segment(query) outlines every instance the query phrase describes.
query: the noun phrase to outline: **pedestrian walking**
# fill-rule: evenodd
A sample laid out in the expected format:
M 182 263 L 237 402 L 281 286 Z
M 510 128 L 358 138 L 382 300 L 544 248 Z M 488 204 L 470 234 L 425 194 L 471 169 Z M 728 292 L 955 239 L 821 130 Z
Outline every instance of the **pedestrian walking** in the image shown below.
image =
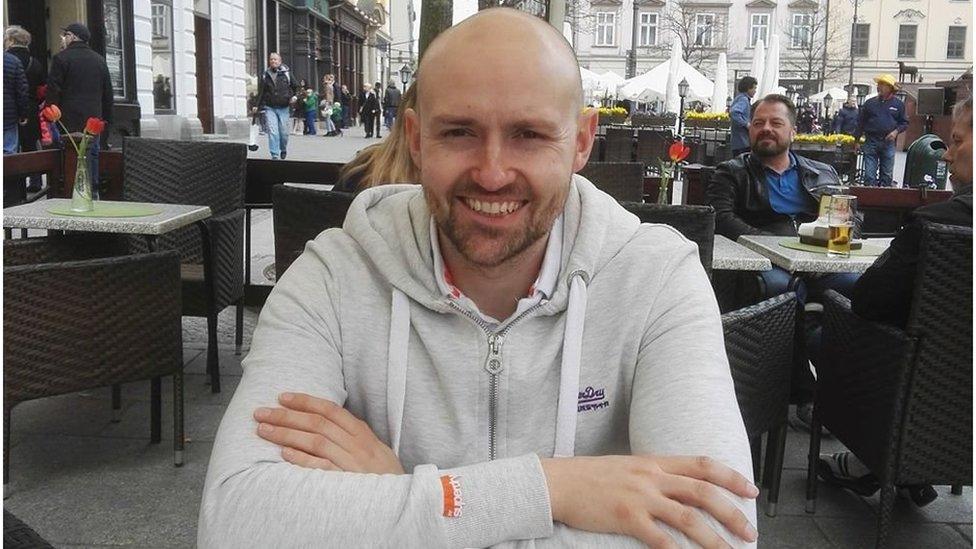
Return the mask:
M 8 52 L 4 52 L 3 75 L 4 101 L 4 136 L 3 151 L 4 155 L 17 153 L 19 149 L 19 125 L 25 124 L 28 113 L 28 85 L 25 70 L 17 57 Z
M 857 127 L 854 136 L 857 140 L 863 135 L 866 141 L 861 145 L 855 141 L 855 148 L 859 148 L 863 156 L 863 185 L 890 187 L 892 182 L 895 152 L 895 143 L 898 135 L 906 130 L 908 125 L 904 103 L 894 95 L 897 85 L 894 77 L 889 74 L 882 74 L 873 79 L 877 85 L 877 96 L 867 100 L 860 109 Z
M 833 133 L 845 134 L 853 136 L 856 131 L 857 127 L 859 112 L 855 101 L 853 97 L 849 97 L 841 109 L 837 113 L 833 119 L 832 130 Z
M 28 86 L 28 112 L 26 124 L 19 126 L 19 144 L 21 152 L 26 152 L 38 150 L 41 133 L 40 120 L 38 114 L 38 88 L 46 83 L 47 75 L 45 70 L 41 63 L 30 54 L 29 47 L 31 40 L 31 34 L 22 27 L 15 25 L 7 28 L 4 34 L 4 46 L 5 50 L 17 57 L 25 70 Z M 39 174 L 30 176 L 30 184 L 26 190 L 34 192 L 41 190 L 41 179 Z
M 53 57 L 47 86 L 46 101 L 48 105 L 57 105 L 62 113 L 60 121 L 69 133 L 83 132 L 89 117 L 103 119 L 107 125 L 111 124 L 114 98 L 114 91 L 105 57 L 92 50 L 88 43 L 91 38 L 90 30 L 82 23 L 71 23 L 63 29 L 61 37 L 62 51 Z M 103 131 L 101 135 L 91 140 L 88 150 L 90 173 L 94 183 L 92 187 L 93 198 L 98 200 L 99 164 L 98 159 L 101 146 L 101 139 L 109 132 Z
M 352 95 L 346 84 L 342 84 L 340 90 L 340 95 L 339 99 L 342 109 L 342 124 L 340 129 L 348 128 L 351 124 L 352 104 Z
M 304 106 L 305 124 L 306 130 L 305 135 L 316 135 L 317 113 L 319 100 L 318 95 L 313 88 L 309 88 L 305 91 Z
M 334 135 L 340 136 L 344 135 L 342 130 L 344 125 L 343 118 L 345 115 L 344 108 L 340 102 L 337 101 L 333 103 L 332 110 L 332 120 L 335 126 L 335 130 Z
M 810 134 L 814 133 L 814 128 L 816 117 L 812 105 L 806 103 L 802 108 L 797 118 L 796 127 L 797 125 L 797 132 L 801 134 Z
M 393 127 L 401 99 L 401 93 L 396 87 L 392 79 L 389 83 L 383 98 L 383 110 L 385 122 L 385 126 L 389 129 Z
M 259 108 L 263 108 L 267 119 L 269 145 L 269 149 L 272 159 L 285 159 L 287 155 L 289 106 L 297 102 L 297 85 L 288 67 L 282 63 L 282 59 L 278 53 L 270 53 L 268 60 L 268 66 L 262 78 L 258 104 Z
M 379 114 L 380 110 L 379 102 L 370 84 L 365 84 L 363 88 L 363 96 L 362 105 L 360 109 L 360 114 L 362 118 L 365 129 L 365 137 L 370 138 L 374 137 L 374 127 L 377 121 L 376 119 Z
M 736 156 L 750 150 L 749 126 L 751 115 L 751 101 L 758 89 L 758 82 L 753 76 L 745 76 L 739 82 L 737 88 L 738 92 L 730 107 L 731 131 L 731 143 L 732 155 Z
M 335 77 L 331 74 L 325 74 L 322 80 L 322 92 L 319 98 L 319 106 L 326 125 L 324 136 L 331 136 L 335 134 L 337 128 L 332 118 L 333 104 L 336 100 L 336 95 Z
M 382 92 L 383 92 L 382 84 L 379 82 L 375 82 L 373 86 L 373 91 L 376 96 L 378 109 L 374 118 L 375 124 L 375 132 L 374 136 L 379 139 L 383 136 L 381 131 L 383 120 L 383 116 L 382 105 L 385 99 Z

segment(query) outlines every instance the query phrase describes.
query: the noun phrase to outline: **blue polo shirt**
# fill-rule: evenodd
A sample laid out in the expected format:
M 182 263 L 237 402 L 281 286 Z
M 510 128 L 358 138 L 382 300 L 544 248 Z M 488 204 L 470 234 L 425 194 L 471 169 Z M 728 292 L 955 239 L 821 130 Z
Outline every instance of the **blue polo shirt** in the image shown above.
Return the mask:
M 807 197 L 805 191 L 800 187 L 799 175 L 794 154 L 789 154 L 790 162 L 789 167 L 781 175 L 768 167 L 764 167 L 766 175 L 766 183 L 770 205 L 775 212 L 792 216 L 807 211 Z

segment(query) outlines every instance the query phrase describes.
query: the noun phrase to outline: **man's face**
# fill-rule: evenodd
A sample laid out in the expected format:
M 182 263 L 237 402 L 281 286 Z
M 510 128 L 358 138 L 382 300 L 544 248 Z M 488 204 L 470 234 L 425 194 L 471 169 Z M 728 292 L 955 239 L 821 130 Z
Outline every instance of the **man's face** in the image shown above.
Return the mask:
M 894 88 L 888 84 L 882 83 L 877 83 L 877 91 L 878 95 L 882 96 L 886 96 L 894 92 Z
M 942 157 L 949 165 L 951 180 L 954 188 L 961 188 L 972 184 L 973 180 L 972 133 L 973 128 L 971 116 L 962 116 L 953 123 L 951 139 L 948 149 Z
M 750 123 L 749 130 L 751 149 L 753 153 L 761 157 L 771 157 L 779 155 L 788 150 L 795 136 L 795 129 L 789 115 L 789 111 L 784 104 L 777 102 L 761 102 L 757 107 Z
M 62 49 L 67 48 L 69 44 L 75 40 L 75 35 L 68 31 L 63 31 L 61 35 L 61 45 Z
M 595 132 L 596 112 L 589 110 L 581 114 L 573 76 L 576 64 L 568 70 L 551 51 L 525 47 L 520 41 L 502 37 L 504 30 L 481 41 L 467 41 L 451 47 L 451 52 L 424 65 L 417 111 L 408 108 L 405 121 L 412 157 L 419 169 L 427 203 L 438 228 L 469 263 L 482 267 L 496 267 L 519 255 L 548 234 L 556 217 L 562 212 L 573 173 L 585 165 Z M 471 69 L 468 54 L 479 56 L 479 68 Z
M 856 104 L 855 100 L 851 99 L 848 99 L 845 103 L 846 106 L 850 108 L 853 108 Z
M 281 64 L 281 57 L 277 54 L 271 54 L 268 61 L 270 69 L 277 69 Z
M 753 98 L 757 92 L 759 86 L 755 85 L 754 84 L 747 92 L 748 97 Z

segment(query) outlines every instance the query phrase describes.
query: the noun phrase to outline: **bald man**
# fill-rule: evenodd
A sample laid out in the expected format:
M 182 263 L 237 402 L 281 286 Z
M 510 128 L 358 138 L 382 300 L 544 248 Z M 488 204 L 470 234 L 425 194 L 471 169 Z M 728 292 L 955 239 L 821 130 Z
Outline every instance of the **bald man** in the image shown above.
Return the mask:
M 405 134 L 421 185 L 388 185 L 362 191 L 350 208 L 343 228 L 322 232 L 279 280 L 262 313 L 240 383 L 217 434 L 200 512 L 199 546 L 474 547 L 486 546 L 711 547 L 750 545 L 756 538 L 750 452 L 725 355 L 719 313 L 695 246 L 668 226 L 644 225 L 580 175 L 594 140 L 597 112 L 582 108 L 579 70 L 571 48 L 555 30 L 535 18 L 507 8 L 484 11 L 442 34 L 427 50 L 419 68 L 417 108 L 405 110 Z

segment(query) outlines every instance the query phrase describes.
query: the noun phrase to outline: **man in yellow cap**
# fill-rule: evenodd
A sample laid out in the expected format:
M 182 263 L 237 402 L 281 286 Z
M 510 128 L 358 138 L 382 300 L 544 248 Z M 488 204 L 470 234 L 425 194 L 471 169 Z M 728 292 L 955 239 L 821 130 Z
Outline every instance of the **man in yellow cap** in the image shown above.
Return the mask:
M 867 100 L 861 108 L 857 128 L 854 135 L 857 140 L 863 135 L 866 141 L 860 148 L 864 158 L 863 166 L 864 170 L 863 185 L 888 187 L 892 186 L 892 179 L 895 151 L 895 142 L 899 133 L 904 132 L 908 125 L 904 103 L 894 95 L 897 85 L 894 77 L 889 74 L 883 74 L 874 78 L 877 88 L 877 96 Z

